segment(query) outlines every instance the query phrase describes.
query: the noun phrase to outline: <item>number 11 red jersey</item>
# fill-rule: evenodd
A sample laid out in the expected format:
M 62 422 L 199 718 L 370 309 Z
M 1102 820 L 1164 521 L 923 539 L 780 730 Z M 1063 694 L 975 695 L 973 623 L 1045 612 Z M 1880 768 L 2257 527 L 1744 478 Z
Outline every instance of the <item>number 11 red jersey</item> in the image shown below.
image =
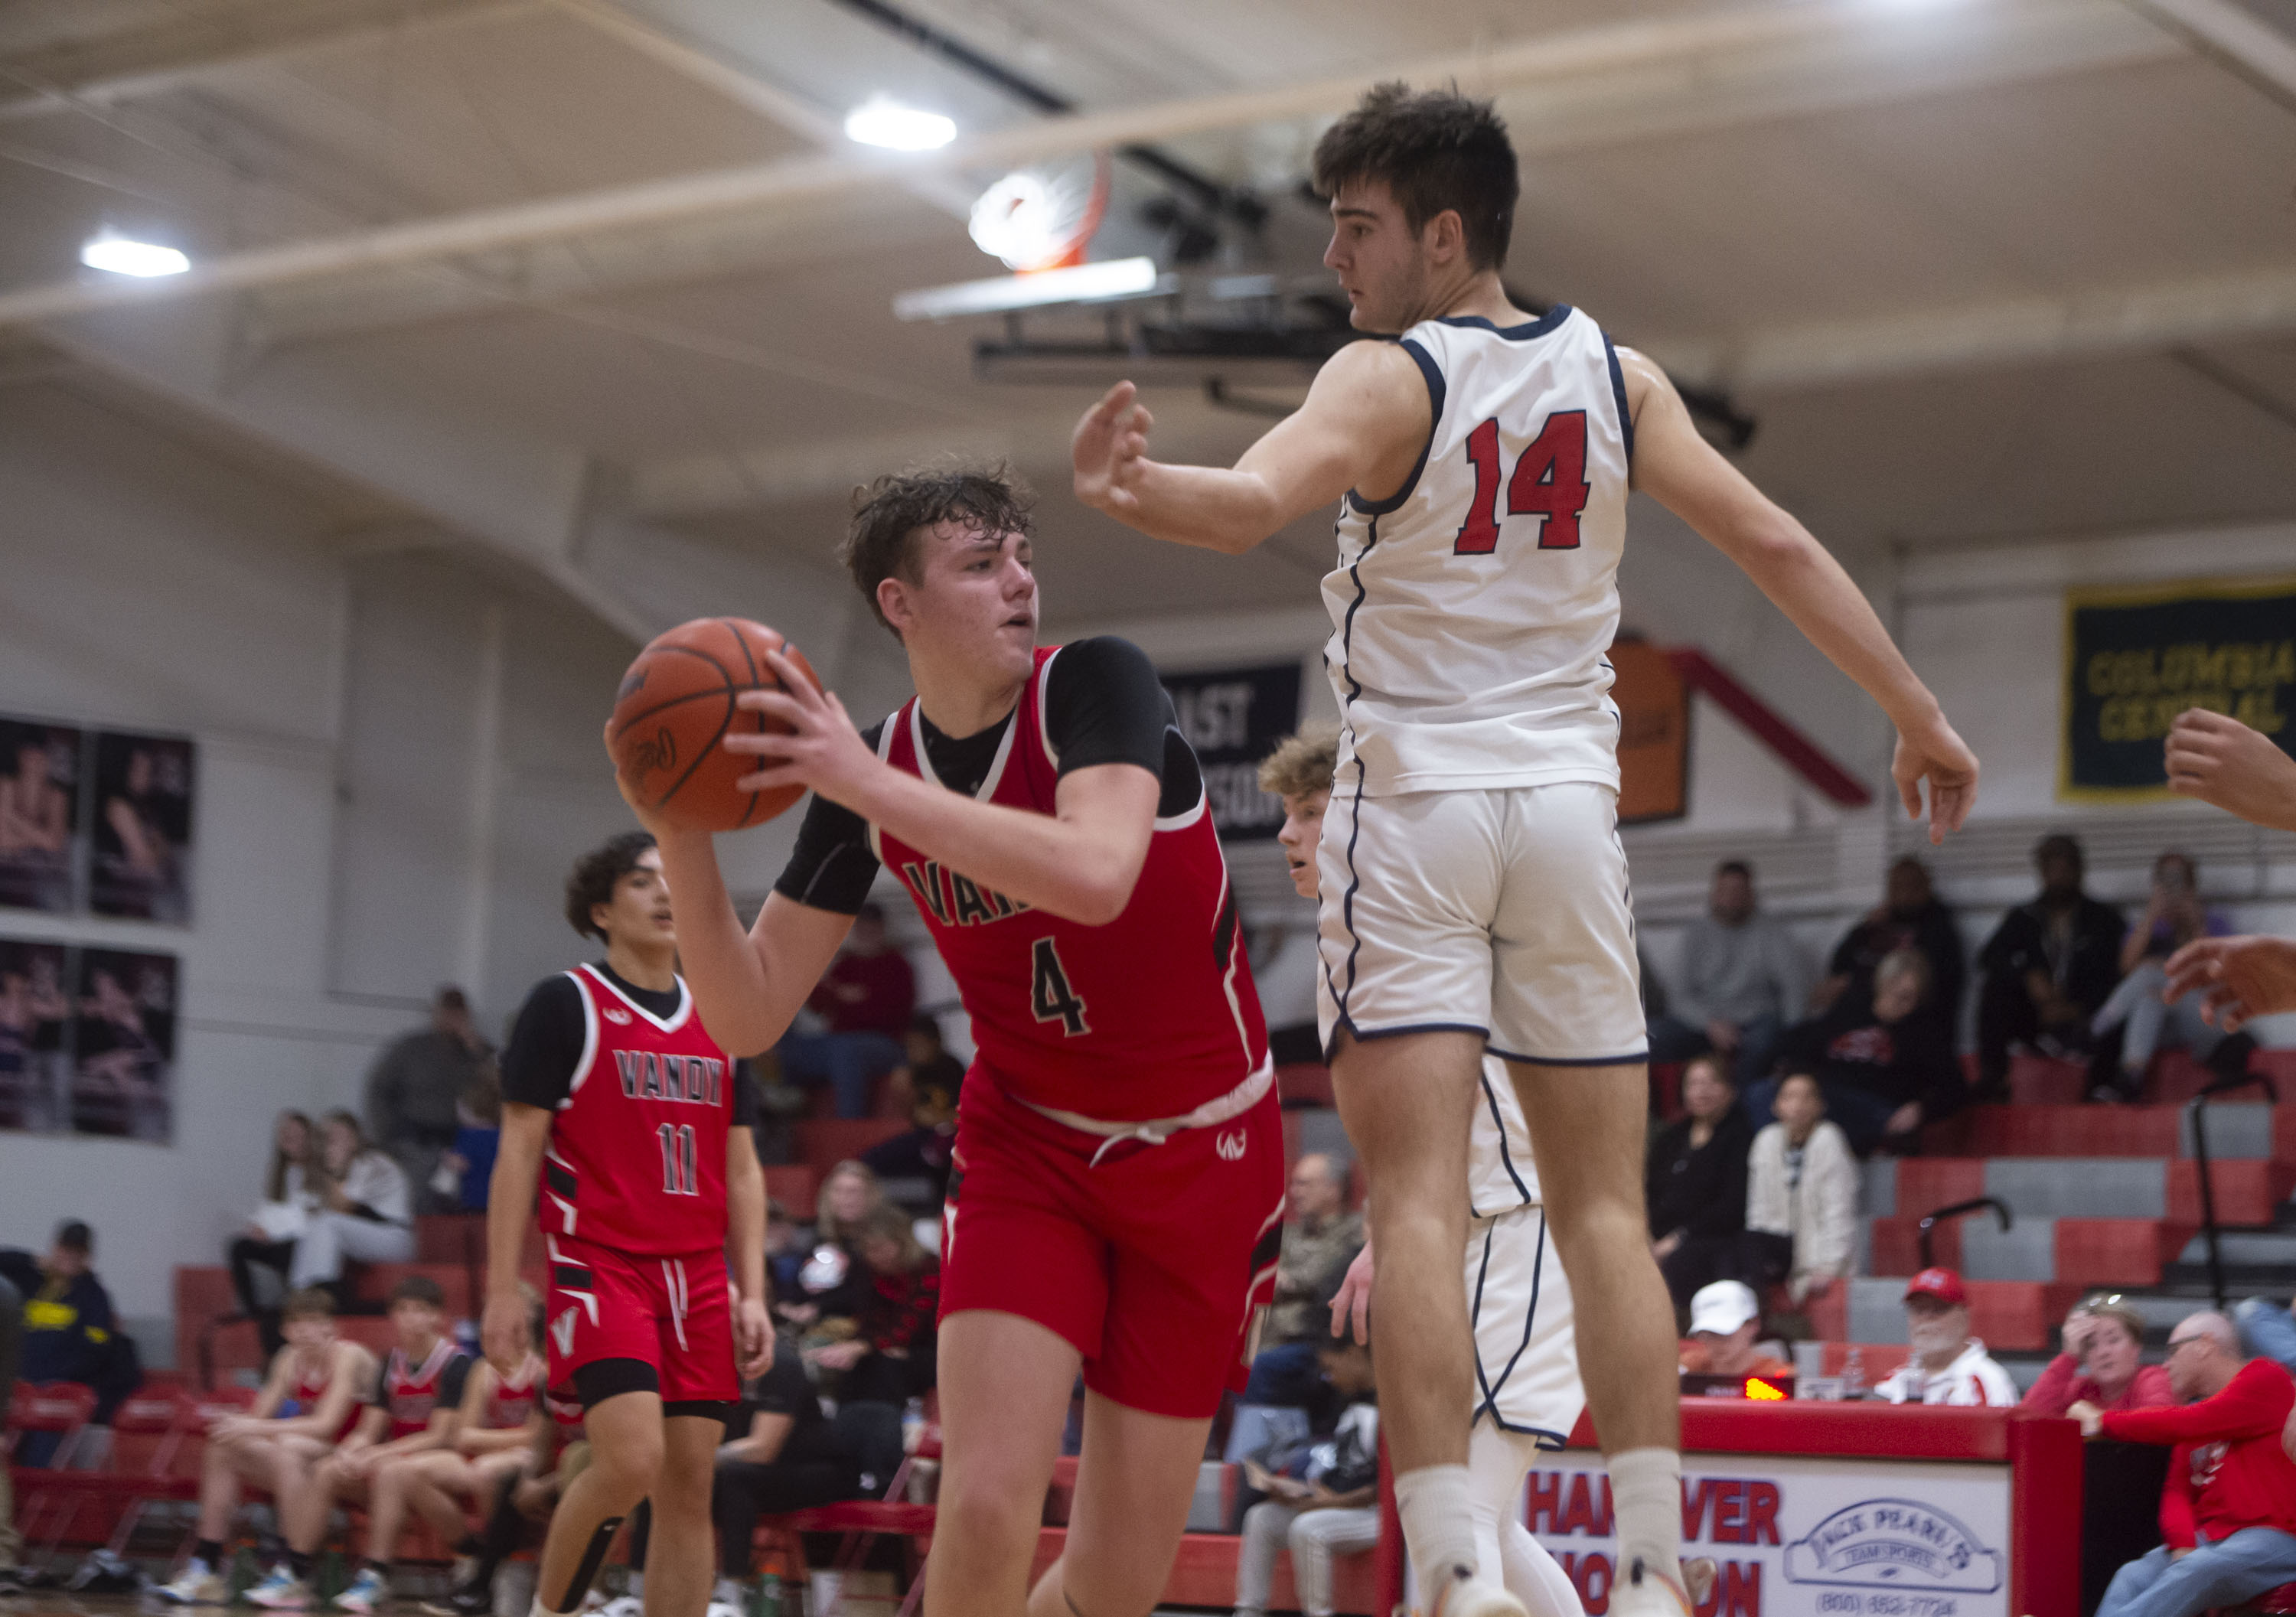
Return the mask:
M 668 1018 L 656 1018 L 587 964 L 568 973 L 581 990 L 584 1018 L 583 1052 L 552 1121 L 543 1167 L 538 1211 L 543 1231 L 638 1254 L 688 1254 L 723 1245 L 727 1226 L 726 1166 L 735 1103 L 734 1074 L 726 1055 L 704 1030 L 690 991 L 680 978 L 678 1008 Z

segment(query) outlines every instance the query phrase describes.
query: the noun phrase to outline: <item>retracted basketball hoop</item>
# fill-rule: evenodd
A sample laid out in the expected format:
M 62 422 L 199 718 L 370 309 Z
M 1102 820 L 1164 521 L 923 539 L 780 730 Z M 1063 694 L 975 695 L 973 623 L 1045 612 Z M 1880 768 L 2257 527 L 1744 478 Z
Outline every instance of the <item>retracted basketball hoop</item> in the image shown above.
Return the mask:
M 1086 160 L 1016 170 L 996 182 L 974 202 L 968 231 L 976 244 L 1019 274 L 1078 266 L 1106 213 L 1110 194 L 1112 162 L 1104 150 Z

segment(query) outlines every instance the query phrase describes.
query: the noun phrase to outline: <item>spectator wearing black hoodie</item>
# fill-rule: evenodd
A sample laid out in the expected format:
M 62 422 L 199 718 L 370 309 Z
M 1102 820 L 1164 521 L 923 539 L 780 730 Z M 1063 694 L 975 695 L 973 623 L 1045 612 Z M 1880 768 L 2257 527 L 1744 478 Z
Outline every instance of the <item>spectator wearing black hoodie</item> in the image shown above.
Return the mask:
M 2009 911 L 1980 951 L 1980 984 L 1978 1010 L 1979 1098 L 2006 1101 L 2010 1047 L 2019 1042 L 2062 1057 L 2086 1056 L 2093 1051 L 2092 1019 L 2122 976 L 2120 954 L 2127 923 L 2120 911 L 2085 894 L 2085 859 L 2079 841 L 2061 833 L 2043 839 L 2034 854 L 2043 889 L 2032 901 Z
M 1646 1166 L 1646 1196 L 1654 1252 L 1677 1303 L 1685 1305 L 1698 1290 L 1718 1277 L 1735 1276 L 1746 1211 L 1748 1167 L 1753 1133 L 1719 1058 L 1705 1055 L 1693 1059 L 1682 1072 L 1682 1096 L 1688 1115 L 1661 1131 L 1651 1143 Z
M 1965 948 L 1952 911 L 1936 899 L 1926 866 L 1911 854 L 1896 860 L 1888 873 L 1884 901 L 1844 936 L 1829 959 L 1828 976 L 1813 997 L 1816 1010 L 1852 1012 L 1872 1006 L 1875 971 L 1883 957 L 1901 948 L 1915 948 L 1929 962 L 1931 988 L 1919 1013 L 1938 1022 L 1949 1035 L 1955 1033 L 1966 979 Z
M 1953 1113 L 1967 1100 L 1966 1086 L 1950 1037 L 1937 1022 L 1920 1014 L 1930 985 L 1925 956 L 1908 948 L 1886 956 L 1876 969 L 1873 1005 L 1861 1013 L 1847 1006 L 1790 1030 L 1783 1043 L 1784 1071 L 1815 1075 L 1824 1099 L 1826 1114 L 1841 1128 L 1853 1149 L 1862 1157 L 1880 1146 L 1909 1146 L 1924 1125 Z M 1781 1080 L 1771 1079 L 1749 1089 L 1748 1111 L 1768 1117 Z
M 99 1399 L 90 1424 L 107 1432 L 114 1410 L 142 1382 L 131 1344 L 119 1333 L 114 1309 L 107 1290 L 92 1271 L 93 1233 L 84 1221 L 68 1220 L 59 1226 L 45 1260 L 18 1248 L 0 1252 L 0 1273 L 24 1295 L 19 1375 L 29 1383 L 77 1383 L 94 1389 Z M 46 1465 L 53 1458 L 62 1433 L 25 1432 L 17 1460 L 27 1465 Z

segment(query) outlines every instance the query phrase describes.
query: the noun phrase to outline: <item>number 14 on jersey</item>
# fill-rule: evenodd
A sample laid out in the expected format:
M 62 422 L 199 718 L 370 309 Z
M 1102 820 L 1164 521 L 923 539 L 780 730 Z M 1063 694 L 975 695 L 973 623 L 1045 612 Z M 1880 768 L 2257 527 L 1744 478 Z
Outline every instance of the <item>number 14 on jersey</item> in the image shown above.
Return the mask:
M 1579 548 L 1579 518 L 1592 493 L 1586 478 L 1587 413 L 1581 409 L 1552 413 L 1520 456 L 1507 482 L 1506 514 L 1542 517 L 1538 548 L 1546 550 Z M 1496 505 L 1502 471 L 1498 421 L 1486 419 L 1469 434 L 1464 449 L 1474 472 L 1474 491 L 1466 520 L 1458 531 L 1454 548 L 1456 555 L 1491 554 L 1500 537 Z

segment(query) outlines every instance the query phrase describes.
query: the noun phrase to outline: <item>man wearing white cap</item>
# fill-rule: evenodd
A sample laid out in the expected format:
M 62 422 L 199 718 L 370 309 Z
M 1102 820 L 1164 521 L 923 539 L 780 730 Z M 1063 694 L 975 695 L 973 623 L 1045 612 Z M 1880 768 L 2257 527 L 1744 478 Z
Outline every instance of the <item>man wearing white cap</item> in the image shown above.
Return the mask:
M 1737 1280 L 1718 1280 L 1700 1289 L 1691 1300 L 1690 1339 L 1680 1352 L 1683 1373 L 1735 1378 L 1756 1376 L 1767 1379 L 1792 1375 L 1793 1367 L 1758 1343 L 1761 1325 L 1759 1300 L 1751 1287 Z
M 1988 1354 L 1984 1342 L 1971 1334 L 1966 1290 L 1960 1276 L 1950 1268 L 1929 1268 L 1915 1275 L 1904 1296 L 1912 1354 L 1906 1363 L 1875 1389 L 1877 1395 L 1891 1402 L 1945 1406 L 2012 1407 L 2019 1401 L 2018 1391 L 2006 1372 Z

